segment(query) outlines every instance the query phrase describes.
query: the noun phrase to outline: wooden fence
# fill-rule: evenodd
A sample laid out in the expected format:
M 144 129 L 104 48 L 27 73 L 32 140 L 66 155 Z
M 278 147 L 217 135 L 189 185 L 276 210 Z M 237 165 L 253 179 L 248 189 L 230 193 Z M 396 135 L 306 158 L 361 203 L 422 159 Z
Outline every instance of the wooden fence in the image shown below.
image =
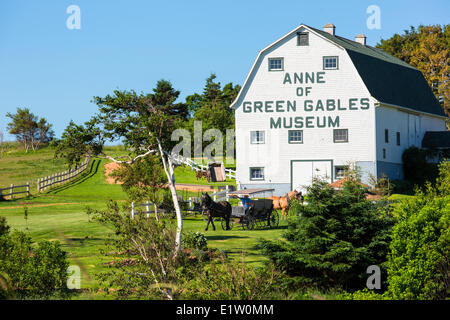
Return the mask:
M 151 216 L 149 215 L 151 214 L 155 214 L 154 205 L 153 203 L 149 202 L 144 203 L 140 204 L 133 202 L 131 204 L 131 217 L 134 219 L 135 216 L 140 213 L 146 214 L 147 217 Z M 166 212 L 166 210 L 159 208 L 157 208 L 157 213 L 159 213 L 163 215 L 164 216 Z M 144 211 L 138 211 L 135 209 L 139 207 L 144 207 L 147 209 Z M 158 219 L 158 217 L 156 214 L 156 218 Z
M 192 169 L 191 170 L 199 171 L 204 171 L 208 170 L 208 166 L 206 165 L 201 164 L 194 161 L 189 158 L 186 158 L 180 155 L 176 154 L 171 154 L 172 159 L 173 158 L 176 163 L 183 164 L 188 166 Z M 225 174 L 226 178 L 232 179 L 236 179 L 236 171 L 234 170 L 225 168 Z
M 10 196 L 10 199 L 14 199 L 13 198 L 15 194 L 20 194 L 27 193 L 27 196 L 31 195 L 30 194 L 30 184 L 28 181 L 26 184 L 22 185 L 17 185 L 11 184 L 11 186 L 6 188 L 0 188 L 0 198 L 2 198 L 4 196 Z M 17 189 L 22 189 L 25 188 L 25 190 L 17 191 L 14 190 Z M 9 191 L 9 193 L 4 193 L 4 191 Z
M 75 178 L 87 170 L 90 161 L 90 157 L 86 157 L 82 165 L 79 167 L 62 172 L 54 174 L 50 176 L 39 178 L 37 181 L 37 191 L 38 193 L 46 190 L 54 185 L 59 185 L 71 180 Z

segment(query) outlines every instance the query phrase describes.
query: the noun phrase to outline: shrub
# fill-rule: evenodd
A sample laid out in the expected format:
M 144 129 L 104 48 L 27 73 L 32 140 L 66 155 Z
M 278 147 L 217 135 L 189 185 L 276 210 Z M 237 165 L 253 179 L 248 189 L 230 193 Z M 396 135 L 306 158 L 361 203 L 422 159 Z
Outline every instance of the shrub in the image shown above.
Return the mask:
M 42 241 L 33 247 L 31 238 L 23 232 L 15 231 L 10 234 L 5 232 L 0 238 L 0 272 L 6 274 L 11 284 L 17 292 L 20 297 L 46 297 L 56 294 L 66 294 L 67 270 L 69 264 L 66 258 L 66 254 L 61 248 L 59 242 Z
M 207 249 L 207 240 L 204 234 L 199 232 L 191 232 L 191 231 L 184 234 L 182 240 L 185 245 L 187 248 L 191 248 L 203 250 Z
M 428 185 L 426 192 L 418 191 L 413 199 L 402 203 L 393 211 L 399 222 L 393 227 L 392 240 L 390 247 L 390 253 L 387 265 L 389 289 L 391 296 L 396 299 L 444 299 L 449 297 L 450 281 L 450 196 L 448 184 L 450 177 L 450 162 L 440 164 L 440 173 L 436 189 Z
M 308 190 L 308 204 L 296 207 L 297 213 L 288 221 L 288 229 L 284 235 L 285 241 L 272 241 L 260 240 L 259 245 L 264 255 L 268 256 L 278 269 L 284 271 L 293 278 L 294 286 L 312 286 L 325 288 L 340 287 L 351 289 L 357 289 L 364 286 L 367 278 L 366 270 L 369 265 L 380 264 L 385 261 L 389 240 L 390 222 L 385 215 L 379 216 L 375 206 L 365 199 L 365 191 L 357 180 L 348 179 L 345 183 L 342 191 L 334 191 L 327 182 L 315 180 Z

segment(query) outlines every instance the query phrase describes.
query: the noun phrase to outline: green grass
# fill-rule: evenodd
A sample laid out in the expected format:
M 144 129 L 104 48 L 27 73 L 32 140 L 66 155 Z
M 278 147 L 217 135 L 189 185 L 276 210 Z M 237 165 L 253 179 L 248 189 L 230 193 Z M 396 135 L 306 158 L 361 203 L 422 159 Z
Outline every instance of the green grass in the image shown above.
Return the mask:
M 99 252 L 104 246 L 104 241 L 111 230 L 95 222 L 90 221 L 86 211 L 87 206 L 97 209 L 104 209 L 108 200 L 125 201 L 126 197 L 120 185 L 112 185 L 105 182 L 104 175 L 104 166 L 108 161 L 95 159 L 91 162 L 87 174 L 72 181 L 66 185 L 55 188 L 48 192 L 28 197 L 0 202 L 0 216 L 6 217 L 9 225 L 14 229 L 25 231 L 37 242 L 43 240 L 57 240 L 61 242 L 64 249 L 68 252 L 70 263 L 80 266 L 82 274 L 82 289 L 94 289 L 97 285 L 95 275 L 106 268 L 103 264 L 109 260 Z M 209 247 L 220 249 L 228 253 L 233 257 L 240 257 L 243 251 L 246 256 L 246 261 L 253 265 L 262 263 L 265 259 L 255 247 L 258 238 L 273 239 L 280 238 L 285 224 L 275 229 L 271 229 L 247 231 L 237 227 L 230 231 L 222 230 L 220 222 L 216 222 L 216 232 L 210 227 L 208 232 L 203 231 L 207 223 L 200 216 L 188 215 L 184 220 L 184 231 L 200 231 L 206 235 Z M 28 163 L 42 159 L 39 163 L 45 167 L 42 172 L 46 170 L 53 172 L 61 167 L 51 167 L 49 163 L 44 160 L 53 158 L 52 151 L 48 149 L 33 153 L 16 156 L 9 155 L 1 158 L 0 168 L 17 166 L 16 162 L 23 163 Z M 177 183 L 196 183 L 194 171 L 178 166 L 176 173 Z M 103 297 L 97 294 L 91 295 L 85 292 L 79 298 L 87 299 Z M 28 220 L 24 219 L 24 206 L 28 207 Z M 115 152 L 120 155 L 121 151 L 113 148 L 110 152 Z M 196 196 L 198 193 L 187 193 L 188 196 Z

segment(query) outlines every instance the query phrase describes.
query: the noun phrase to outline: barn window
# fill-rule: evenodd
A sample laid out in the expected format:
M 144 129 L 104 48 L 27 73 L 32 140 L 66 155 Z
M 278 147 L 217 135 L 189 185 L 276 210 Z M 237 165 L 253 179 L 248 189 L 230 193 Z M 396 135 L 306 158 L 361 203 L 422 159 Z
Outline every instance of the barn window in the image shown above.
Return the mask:
M 383 151 L 383 159 L 386 159 L 386 150 L 384 147 L 382 151 Z
M 389 143 L 389 133 L 388 129 L 385 129 L 385 143 Z
M 298 143 L 300 144 L 303 143 L 303 131 L 301 130 L 289 130 L 288 133 L 288 142 L 293 144 Z
M 269 71 L 282 71 L 284 67 L 283 58 L 270 58 L 268 59 L 269 63 Z
M 250 134 L 250 139 L 251 144 L 264 144 L 265 142 L 265 136 L 264 131 L 251 131 Z
M 396 135 L 396 142 L 397 146 L 400 146 L 401 142 L 400 144 L 400 132 L 397 132 Z
M 297 45 L 300 46 L 308 46 L 309 44 L 309 33 L 305 32 L 301 32 L 297 33 Z
M 344 178 L 345 174 L 345 172 L 348 170 L 348 166 L 335 166 L 335 177 L 336 179 L 340 179 Z
M 325 70 L 329 70 L 338 69 L 338 57 L 336 56 L 327 56 L 323 57 L 323 69 Z
M 262 167 L 254 167 L 250 168 L 250 180 L 264 180 L 264 168 Z
M 348 129 L 334 129 L 333 132 L 333 139 L 334 143 L 343 143 L 348 142 Z

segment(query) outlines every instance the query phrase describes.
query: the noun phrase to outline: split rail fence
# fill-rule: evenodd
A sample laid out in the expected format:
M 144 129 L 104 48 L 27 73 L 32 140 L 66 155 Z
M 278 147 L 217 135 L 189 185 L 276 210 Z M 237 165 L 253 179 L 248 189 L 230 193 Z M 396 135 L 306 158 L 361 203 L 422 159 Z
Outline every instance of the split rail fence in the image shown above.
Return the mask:
M 20 194 L 27 193 L 27 196 L 31 195 L 30 194 L 30 184 L 28 181 L 26 184 L 22 185 L 17 185 L 11 184 L 11 186 L 6 188 L 0 188 L 0 199 L 5 196 L 9 196 L 12 200 L 15 194 Z M 25 187 L 25 190 L 15 191 L 15 189 L 24 189 Z M 4 193 L 4 191 L 9 191 L 9 193 Z
M 39 193 L 48 189 L 55 185 L 60 185 L 77 177 L 81 174 L 87 170 L 90 161 L 90 157 L 86 157 L 82 165 L 66 171 L 54 174 L 53 175 L 40 178 L 37 181 L 37 192 Z

